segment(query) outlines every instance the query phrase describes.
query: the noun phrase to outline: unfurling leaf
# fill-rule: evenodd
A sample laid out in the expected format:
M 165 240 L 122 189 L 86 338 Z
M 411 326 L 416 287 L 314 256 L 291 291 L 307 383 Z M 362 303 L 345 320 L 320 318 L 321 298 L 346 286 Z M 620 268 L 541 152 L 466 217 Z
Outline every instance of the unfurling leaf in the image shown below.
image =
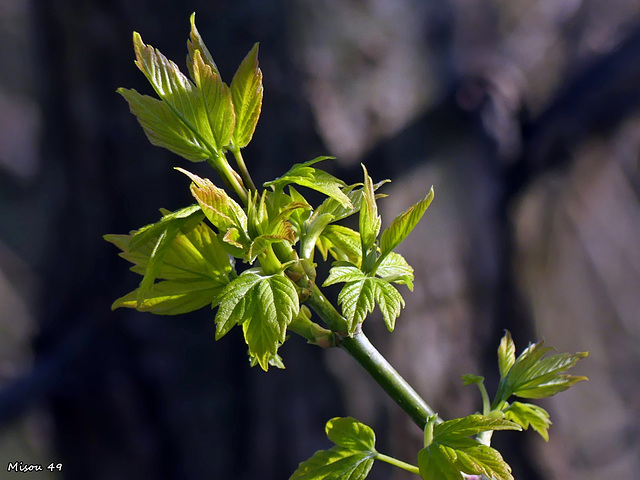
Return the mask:
M 290 480 L 362 480 L 366 478 L 374 462 L 377 453 L 375 449 L 375 434 L 371 428 L 350 417 L 348 418 L 334 418 L 326 423 L 326 434 L 335 446 L 327 450 L 318 451 L 308 460 L 300 464 L 298 468 L 290 478 Z
M 505 334 L 502 338 L 498 350 L 498 356 L 499 370 L 501 378 L 506 376 L 508 372 L 516 361 L 515 349 L 515 345 L 512 339 L 510 332 L 507 330 Z
M 576 383 L 587 379 L 587 377 L 564 374 L 565 371 L 574 366 L 581 359 L 587 356 L 587 352 L 555 354 L 544 357 L 552 348 L 544 346 L 544 340 L 531 345 L 521 353 L 500 381 L 497 394 L 493 404 L 494 408 L 513 395 L 523 398 L 542 398 L 552 396 L 569 388 Z M 504 353 L 505 358 L 510 358 L 508 354 Z
M 375 243 L 381 226 L 381 217 L 379 216 L 372 181 L 368 174 L 366 167 L 362 165 L 364 173 L 364 182 L 362 202 L 360 207 L 359 226 L 359 231 L 361 239 L 363 261 L 362 265 L 363 271 L 368 272 L 373 266 L 376 259 Z
M 396 248 L 410 233 L 418 223 L 429 206 L 434 196 L 433 186 L 426 197 L 395 218 L 389 227 L 382 232 L 380 239 L 381 256 L 385 256 Z
M 247 215 L 239 204 L 234 200 L 222 189 L 216 186 L 208 179 L 200 177 L 181 168 L 176 167 L 176 169 L 189 177 L 192 181 L 191 191 L 209 221 L 218 229 L 220 233 L 225 233 L 230 229 L 234 227 L 241 232 L 247 231 Z
M 514 402 L 504 410 L 505 414 L 505 418 L 518 424 L 524 429 L 533 428 L 545 441 L 549 441 L 548 430 L 551 424 L 549 413 L 544 408 L 528 403 Z
M 233 78 L 230 86 L 236 118 L 236 126 L 232 140 L 234 145 L 239 148 L 245 147 L 251 140 L 256 127 L 261 110 L 263 96 L 262 73 L 258 66 L 258 44 L 256 44 L 241 63 Z
M 325 227 L 316 242 L 316 246 L 326 261 L 329 253 L 335 260 L 348 262 L 358 267 L 360 267 L 362 257 L 360 237 L 359 233 L 347 227 L 332 224 Z
M 193 69 L 193 65 L 196 54 L 196 50 L 200 52 L 203 61 L 211 68 L 213 72 L 219 75 L 218 69 L 209 51 L 201 37 L 195 25 L 195 13 L 193 13 L 190 18 L 190 22 L 191 28 L 190 33 L 190 37 L 187 43 L 188 53 L 187 63 L 192 79 L 196 81 Z

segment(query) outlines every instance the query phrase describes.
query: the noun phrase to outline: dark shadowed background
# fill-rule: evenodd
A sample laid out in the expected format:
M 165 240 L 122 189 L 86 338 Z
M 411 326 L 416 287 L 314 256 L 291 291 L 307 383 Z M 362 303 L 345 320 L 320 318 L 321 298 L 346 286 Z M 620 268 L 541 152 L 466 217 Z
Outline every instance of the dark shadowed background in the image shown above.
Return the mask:
M 260 183 L 282 174 L 290 165 L 325 153 L 339 157 L 332 170 L 352 182 L 361 179 L 360 162 L 365 162 L 374 180 L 393 178 L 380 207 L 387 221 L 435 187 L 437 197 L 418 228 L 400 249 L 416 270 L 416 286 L 392 336 L 374 314 L 364 329 L 388 358 L 442 416 L 464 415 L 480 408 L 478 392 L 460 382 L 462 373 L 483 374 L 494 389 L 497 373 L 495 350 L 504 329 L 512 330 L 518 349 L 541 337 L 561 351 L 590 351 L 590 357 L 575 369 L 592 380 L 544 403 L 554 420 L 548 445 L 533 433 L 494 435 L 519 480 L 637 478 L 640 467 L 640 4 L 633 0 L 356 0 L 336 1 L 0 0 L 0 478 L 14 478 L 5 469 L 9 462 L 63 464 L 62 473 L 41 472 L 33 478 L 76 480 L 181 479 L 284 480 L 317 449 L 329 447 L 322 427 L 330 417 L 352 415 L 376 428 L 380 450 L 413 462 L 423 435 L 343 351 L 321 351 L 294 337 L 281 350 L 287 370 L 263 372 L 248 365 L 245 347 L 237 331 L 214 343 L 212 311 L 167 318 L 109 308 L 112 300 L 134 288 L 137 278 L 101 235 L 126 232 L 157 220 L 159 207 L 175 209 L 191 203 L 186 180 L 171 168 L 187 161 L 150 145 L 116 89 L 121 86 L 152 92 L 133 63 L 132 30 L 184 68 L 189 13 L 196 10 L 199 29 L 227 82 L 256 40 L 266 88 L 262 117 L 245 158 Z M 371 480 L 416 478 L 376 465 Z M 207 169 L 189 163 L 193 171 L 207 176 Z

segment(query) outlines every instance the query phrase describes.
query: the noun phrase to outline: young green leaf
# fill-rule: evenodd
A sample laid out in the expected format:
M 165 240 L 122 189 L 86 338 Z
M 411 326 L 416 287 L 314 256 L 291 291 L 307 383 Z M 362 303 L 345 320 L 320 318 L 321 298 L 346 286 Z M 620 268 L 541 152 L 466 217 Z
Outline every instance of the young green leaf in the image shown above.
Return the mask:
M 355 213 L 359 212 L 361 204 L 363 192 L 362 188 L 357 188 L 363 185 L 359 183 L 343 187 L 342 192 L 346 194 L 352 206 L 346 206 L 342 203 L 330 197 L 324 200 L 314 211 L 313 216 L 316 217 L 326 214 L 330 214 L 333 218 L 333 223 L 341 220 Z M 378 190 L 381 186 L 391 181 L 387 179 L 379 182 L 373 185 L 374 192 Z M 385 198 L 386 194 L 376 194 L 374 198 Z
M 201 37 L 195 25 L 195 13 L 192 13 L 190 20 L 190 25 L 191 27 L 189 40 L 187 42 L 188 51 L 187 64 L 192 80 L 196 81 L 193 67 L 196 51 L 200 52 L 201 57 L 205 64 L 209 66 L 213 72 L 219 75 L 218 69 L 209 51 Z
M 498 388 L 492 407 L 495 408 L 512 395 L 518 396 L 522 398 L 542 398 L 552 396 L 569 388 L 576 383 L 587 379 L 586 377 L 569 375 L 562 373 L 574 366 L 581 359 L 587 356 L 587 352 L 555 354 L 542 358 L 552 348 L 544 347 L 544 341 L 531 345 L 521 353 L 512 366 L 501 379 Z
M 463 438 L 473 436 L 485 431 L 506 430 L 523 430 L 520 426 L 510 421 L 485 416 L 477 414 L 469 415 L 469 416 L 446 421 L 439 424 L 434 427 L 434 441 L 441 443 L 446 443 Z
M 166 280 L 154 284 L 146 290 L 140 301 L 138 301 L 140 288 L 118 299 L 112 304 L 112 309 L 123 307 L 136 309 L 142 312 L 149 312 L 159 315 L 178 315 L 197 310 L 211 304 L 213 300 L 223 289 L 225 284 L 207 280 Z
M 349 336 L 355 334 L 358 326 L 362 324 L 368 314 L 372 312 L 375 306 L 375 283 L 373 277 L 365 277 L 360 280 L 349 282 L 345 284 L 338 296 L 338 302 L 341 306 L 343 316 L 347 322 Z
M 200 162 L 208 158 L 210 154 L 206 146 L 191 129 L 187 128 L 179 119 L 168 105 L 161 101 L 146 95 L 142 95 L 133 89 L 118 88 L 117 92 L 123 96 L 128 103 L 131 111 L 137 118 L 151 144 L 164 148 L 192 162 Z
M 180 229 L 178 222 L 167 222 L 164 229 L 160 234 L 157 239 L 150 254 L 144 274 L 143 278 L 137 291 L 137 306 L 141 307 L 143 301 L 148 295 L 163 264 L 164 257 L 171 248 Z
M 218 340 L 228 333 L 235 325 L 242 323 L 252 316 L 254 312 L 255 302 L 252 301 L 251 292 L 264 278 L 257 269 L 250 269 L 243 272 L 237 277 L 229 283 L 214 302 L 214 305 L 218 305 L 218 310 L 215 317 L 216 329 L 215 339 Z
M 228 275 L 234 267 L 227 256 L 222 250 L 220 242 L 210 228 L 201 223 L 186 233 L 179 231 L 160 260 L 158 255 L 157 240 L 164 233 L 153 225 L 146 228 L 138 238 L 130 235 L 108 235 L 104 238 L 124 251 L 119 255 L 134 264 L 131 270 L 153 280 L 121 298 L 115 301 L 112 308 L 127 307 L 158 314 L 171 315 L 184 313 L 201 308 L 211 303 L 229 281 Z M 180 217 L 170 214 L 163 218 L 172 218 L 163 224 L 179 227 L 176 223 L 181 217 L 185 223 L 189 221 L 190 216 Z M 154 284 L 156 278 L 166 280 Z M 138 240 L 142 237 L 144 242 Z
M 180 71 L 176 64 L 169 60 L 161 53 L 151 46 L 144 44 L 140 35 L 134 31 L 134 48 L 136 56 L 136 64 L 147 78 L 158 95 L 185 127 L 187 127 L 199 141 L 208 151 L 213 142 L 211 130 L 208 121 L 207 113 L 204 109 L 199 92 L 189 80 Z
M 204 110 L 206 113 L 216 149 L 220 155 L 230 143 L 236 122 L 236 118 L 230 89 L 221 79 L 220 75 L 213 70 L 204 60 L 200 50 L 196 50 L 194 54 L 193 65 L 193 75 L 197 86 L 200 92 L 199 96 L 202 101 Z
M 274 243 L 281 242 L 292 244 L 296 241 L 295 233 L 290 223 L 286 221 L 284 221 L 279 224 L 273 226 L 268 233 L 260 235 L 251 242 L 248 253 L 247 259 L 251 264 L 260 255 L 265 252 L 268 246 Z
M 242 324 L 245 338 L 251 356 L 255 358 L 263 369 L 267 370 L 271 359 L 275 356 L 280 345 L 285 341 L 286 331 L 294 316 L 298 314 L 300 306 L 295 286 L 291 280 L 283 274 L 265 275 L 258 269 L 251 269 L 244 272 L 226 286 L 219 298 L 219 307 L 215 318 L 216 326 L 216 339 L 222 338 L 235 324 Z
M 366 478 L 374 462 L 377 453 L 375 449 L 375 435 L 371 428 L 350 417 L 348 418 L 335 418 L 326 423 L 326 434 L 336 445 L 328 450 L 318 451 L 308 460 L 300 464 L 298 468 L 290 478 L 290 480 L 362 480 Z
M 410 291 L 413 291 L 413 285 L 414 273 L 413 269 L 400 254 L 393 252 L 386 255 L 376 270 L 376 275 L 387 282 L 391 283 L 407 285 Z
M 347 262 L 336 262 L 330 271 L 328 277 L 322 286 L 328 286 L 338 283 L 346 283 L 338 297 L 338 301 L 342 308 L 343 314 L 349 327 L 348 333 L 352 335 L 356 330 L 358 325 L 362 323 L 368 314 L 372 312 L 376 304 L 378 305 L 386 325 L 390 332 L 394 330 L 396 320 L 405 304 L 404 300 L 398 291 L 389 283 L 383 279 L 367 276 L 356 266 Z
M 463 476 L 460 470 L 455 464 L 457 456 L 451 448 L 438 444 L 432 444 L 418 452 L 418 464 L 421 478 L 424 480 L 463 480 Z
M 258 44 L 256 44 L 241 63 L 232 80 L 231 85 L 231 92 L 236 118 L 236 127 L 233 133 L 232 141 L 235 146 L 239 148 L 245 147 L 251 140 L 256 127 L 261 110 L 263 96 L 262 73 L 258 66 Z
M 375 301 L 379 307 L 388 330 L 391 332 L 395 329 L 395 322 L 405 304 L 404 299 L 394 286 L 383 280 L 375 278 L 377 279 L 371 279 L 375 282 L 374 297 Z
M 177 235 L 171 248 L 165 255 L 157 277 L 161 279 L 178 280 L 209 279 L 225 281 L 233 266 L 228 257 L 222 250 L 220 241 L 212 230 L 205 223 L 201 223 L 186 233 L 181 233 Z M 140 243 L 133 248 L 135 238 L 130 235 L 106 235 L 105 239 L 124 251 L 119 255 L 135 265 L 130 270 L 144 276 L 153 248 L 152 242 Z
M 389 227 L 382 232 L 380 239 L 381 256 L 385 256 L 394 250 L 409 234 L 418 223 L 429 206 L 434 196 L 433 187 L 432 187 L 426 197 L 395 218 Z
M 521 426 L 509 421 L 475 414 L 469 416 L 444 422 L 434 426 L 432 440 L 418 455 L 418 463 L 421 477 L 425 480 L 462 480 L 462 472 L 471 475 L 481 475 L 497 480 L 513 480 L 510 467 L 502 458 L 498 451 L 467 437 L 487 431 L 502 430 L 521 430 Z
M 343 418 L 337 417 L 328 421 L 325 427 L 327 437 L 335 444 L 349 449 L 370 452 L 375 452 L 375 435 L 373 429 L 351 417 Z
M 136 250 L 145 245 L 151 246 L 140 286 L 137 290 L 137 302 L 139 307 L 147 296 L 160 272 L 166 255 L 172 248 L 177 235 L 184 230 L 185 226 L 190 225 L 189 230 L 201 221 L 201 213 L 198 208 L 188 207 L 173 213 L 168 213 L 164 215 L 160 222 L 145 227 L 134 233 L 129 246 L 130 250 Z
M 208 179 L 200 177 L 177 166 L 176 169 L 186 175 L 192 180 L 191 191 L 207 218 L 221 233 L 227 232 L 231 228 L 235 228 L 240 232 L 246 231 L 247 227 L 247 216 L 242 207 L 236 202 L 222 189 L 216 186 Z
M 347 227 L 331 224 L 325 227 L 316 242 L 316 246 L 326 261 L 328 254 L 338 261 L 345 261 L 353 264 L 360 268 L 362 257 L 360 237 L 359 233 Z
M 418 464 L 422 480 L 463 480 L 462 472 L 471 475 L 481 475 L 496 480 L 513 480 L 510 467 L 504 460 L 498 451 L 493 448 L 483 445 L 472 439 L 462 439 L 447 445 L 436 442 L 418 452 Z
M 514 402 L 504 410 L 505 414 L 505 418 L 518 424 L 524 429 L 533 428 L 545 441 L 549 441 L 548 430 L 551 424 L 549 413 L 544 408 L 528 403 Z
M 360 211 L 359 220 L 359 231 L 361 240 L 363 259 L 363 267 L 366 271 L 370 271 L 366 267 L 365 262 L 371 255 L 375 255 L 375 251 L 374 247 L 381 225 L 381 217 L 379 216 L 373 188 L 373 183 L 368 174 L 366 167 L 362 165 L 364 173 L 364 181 L 363 194 Z
M 345 283 L 363 280 L 367 278 L 355 265 L 345 262 L 336 262 L 331 268 L 328 276 L 323 285 L 324 286 L 329 286 L 338 283 Z
M 324 194 L 337 201 L 346 208 L 353 208 L 350 199 L 341 189 L 346 186 L 345 183 L 325 171 L 312 167 L 313 164 L 326 159 L 331 159 L 335 157 L 323 156 L 300 164 L 296 164 L 286 173 L 282 176 L 274 180 L 264 184 L 265 187 L 272 187 L 276 189 L 283 189 L 286 185 L 295 184 L 316 190 Z
M 516 361 L 515 350 L 515 345 L 512 339 L 510 332 L 507 330 L 505 334 L 502 338 L 498 350 L 498 354 L 499 370 L 501 378 L 506 376 L 508 372 Z

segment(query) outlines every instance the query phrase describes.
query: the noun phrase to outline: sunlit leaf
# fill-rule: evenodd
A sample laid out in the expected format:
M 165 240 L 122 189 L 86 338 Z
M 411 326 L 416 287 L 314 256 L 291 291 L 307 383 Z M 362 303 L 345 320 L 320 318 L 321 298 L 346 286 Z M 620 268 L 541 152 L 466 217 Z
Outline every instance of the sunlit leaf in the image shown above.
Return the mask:
M 221 244 L 213 231 L 202 223 L 183 232 L 182 227 L 193 219 L 200 221 L 199 210 L 187 215 L 190 209 L 184 210 L 165 215 L 160 222 L 146 227 L 134 235 L 108 235 L 104 238 L 122 250 L 120 256 L 134 264 L 131 270 L 144 276 L 139 288 L 114 302 L 113 308 L 126 307 L 159 314 L 170 315 L 184 313 L 210 305 L 228 282 L 228 276 L 234 266 L 221 248 Z M 164 280 L 155 284 L 156 279 Z
M 473 475 L 483 475 L 488 478 L 499 480 L 513 480 L 510 467 L 503 459 L 498 451 L 475 440 L 467 437 L 486 431 L 501 430 L 521 430 L 520 426 L 507 420 L 497 419 L 475 414 L 466 417 L 443 422 L 435 426 L 433 430 L 433 439 L 418 455 L 418 464 L 421 477 L 425 480 L 462 480 L 462 473 Z
M 193 65 L 196 53 L 196 51 L 199 51 L 202 59 L 211 69 L 215 73 L 219 75 L 218 69 L 209 51 L 201 37 L 201 36 L 195 25 L 195 13 L 193 13 L 190 18 L 190 24 L 191 28 L 190 33 L 190 37 L 187 43 L 188 53 L 187 63 L 191 77 L 196 82 L 193 69 Z
M 475 414 L 469 416 L 446 421 L 439 424 L 434 427 L 434 441 L 444 443 L 478 434 L 485 431 L 506 430 L 521 430 L 520 426 L 510 421 L 485 416 L 483 415 Z
M 285 341 L 286 331 L 294 316 L 298 314 L 300 306 L 296 290 L 292 281 L 282 274 L 266 275 L 258 269 L 251 269 L 244 272 L 231 282 L 220 295 L 218 311 L 216 317 L 216 338 L 220 339 L 224 335 L 234 326 L 238 324 L 242 325 L 244 334 L 251 356 L 255 358 L 263 369 L 267 370 L 270 362 L 277 353 L 279 346 Z
M 349 335 L 353 335 L 358 327 L 365 319 L 367 315 L 373 311 L 375 304 L 374 278 L 366 277 L 361 280 L 350 282 L 345 284 L 338 296 L 338 302 L 341 306 L 343 315 L 347 323 Z
M 531 426 L 545 441 L 549 441 L 548 430 L 551 424 L 549 413 L 543 408 L 533 404 L 517 402 L 514 402 L 504 410 L 505 414 L 505 418 L 514 422 L 527 429 Z
M 520 354 L 511 367 L 501 379 L 493 406 L 496 407 L 500 402 L 506 401 L 512 394 L 523 398 L 542 398 L 552 396 L 569 388 L 576 383 L 587 379 L 586 377 L 569 375 L 562 373 L 574 366 L 581 359 L 587 356 L 587 352 L 555 354 L 544 357 L 552 348 L 544 346 L 544 340 L 531 345 Z
M 323 284 L 323 287 L 332 285 L 338 283 L 343 283 L 357 281 L 367 278 L 355 265 L 347 263 L 338 263 L 331 267 L 328 277 Z
M 515 362 L 516 360 L 515 349 L 515 345 L 512 339 L 510 332 L 508 330 L 502 338 L 498 350 L 498 359 L 500 376 L 505 377 Z
M 422 480 L 462 480 L 462 472 L 471 475 L 483 475 L 487 478 L 498 480 L 513 480 L 510 467 L 504 460 L 497 450 L 489 446 L 483 445 L 472 439 L 461 439 L 448 445 L 436 442 L 420 451 L 418 455 L 418 464 Z
M 221 79 L 220 75 L 213 70 L 204 60 L 200 50 L 196 50 L 194 54 L 193 67 L 193 74 L 208 121 L 212 133 L 215 146 L 218 152 L 222 153 L 224 148 L 230 143 L 236 121 L 236 117 L 230 89 Z
M 360 237 L 359 233 L 347 227 L 331 224 L 325 227 L 322 233 L 317 239 L 316 246 L 326 261 L 328 254 L 338 261 L 346 261 L 360 267 L 362 255 Z
M 213 140 L 208 118 L 198 91 L 193 83 L 185 76 L 180 71 L 176 64 L 168 59 L 160 52 L 149 45 L 144 44 L 140 35 L 134 31 L 133 41 L 136 58 L 136 64 L 147 78 L 158 95 L 182 123 L 186 127 L 190 130 L 209 151 Z
M 392 251 L 407 237 L 420 220 L 432 201 L 434 194 L 432 187 L 427 196 L 423 199 L 415 204 L 407 210 L 396 217 L 388 228 L 383 231 L 380 238 L 381 255 L 384 256 Z
M 191 191 L 207 218 L 220 232 L 224 233 L 229 229 L 234 227 L 241 232 L 246 230 L 247 226 L 247 216 L 241 206 L 226 193 L 226 191 L 216 186 L 208 179 L 200 177 L 181 168 L 175 168 L 189 177 L 192 181 Z
M 121 307 L 134 308 L 142 312 L 149 312 L 160 315 L 179 315 L 200 309 L 211 304 L 224 287 L 225 283 L 217 283 L 210 280 L 166 280 L 153 284 L 145 293 L 139 303 L 138 298 L 139 288 L 116 300 L 112 305 L 112 309 Z
M 262 281 L 263 276 L 254 269 L 250 269 L 243 272 L 226 286 L 220 295 L 217 301 L 219 305 L 215 318 L 216 328 L 216 340 L 220 339 L 230 331 L 235 325 L 240 324 L 247 320 L 253 313 L 255 309 L 253 309 L 254 303 L 250 294 L 254 287 Z
M 366 167 L 362 165 L 364 173 L 364 180 L 363 195 L 360 209 L 359 222 L 359 231 L 361 239 L 363 257 L 363 267 L 364 271 L 370 271 L 364 263 L 371 254 L 376 254 L 373 250 L 374 245 L 381 227 L 381 217 L 379 216 L 373 188 L 373 183 L 368 174 Z
M 265 187 L 272 187 L 282 189 L 287 185 L 292 183 L 316 190 L 330 197 L 338 202 L 346 208 L 353 208 L 350 199 L 341 189 L 347 185 L 329 173 L 311 166 L 320 161 L 333 158 L 335 157 L 323 156 L 314 159 L 304 163 L 296 164 L 286 173 L 282 176 L 274 180 L 264 184 Z
M 373 279 L 375 284 L 374 293 L 375 302 L 379 307 L 388 330 L 393 331 L 395 327 L 395 322 L 405 304 L 404 299 L 395 287 L 383 280 L 377 279 Z
M 136 116 L 148 139 L 153 145 L 165 148 L 178 155 L 192 162 L 204 161 L 210 154 L 205 145 L 192 130 L 186 127 L 173 112 L 169 106 L 160 100 L 139 93 L 133 89 L 121 88 L 117 90 L 128 102 L 131 112 Z
M 347 195 L 351 205 L 347 206 L 342 202 L 330 197 L 324 200 L 314 211 L 314 217 L 326 214 L 330 214 L 333 218 L 334 223 L 341 220 L 359 211 L 361 205 L 363 190 L 357 187 L 362 187 L 363 183 L 359 183 L 343 187 L 342 192 Z M 373 185 L 374 192 L 378 190 L 383 184 L 390 182 L 390 180 L 384 180 Z M 374 198 L 382 198 L 387 196 L 384 194 L 376 194 Z
M 376 270 L 376 275 L 390 283 L 401 284 L 405 284 L 413 292 L 413 285 L 414 273 L 413 269 L 406 261 L 402 255 L 392 252 L 386 255 Z
M 375 435 L 371 428 L 350 417 L 348 418 L 335 418 L 327 422 L 326 429 L 327 435 L 336 445 L 330 449 L 318 451 L 308 460 L 301 463 L 289 480 L 362 480 L 366 478 L 374 462 L 377 453 L 375 449 Z
M 233 135 L 233 142 L 236 147 L 243 148 L 250 142 L 256 127 L 261 110 L 263 96 L 262 73 L 258 66 L 258 44 L 256 44 L 244 59 L 233 77 L 230 88 L 236 117 L 236 125 Z

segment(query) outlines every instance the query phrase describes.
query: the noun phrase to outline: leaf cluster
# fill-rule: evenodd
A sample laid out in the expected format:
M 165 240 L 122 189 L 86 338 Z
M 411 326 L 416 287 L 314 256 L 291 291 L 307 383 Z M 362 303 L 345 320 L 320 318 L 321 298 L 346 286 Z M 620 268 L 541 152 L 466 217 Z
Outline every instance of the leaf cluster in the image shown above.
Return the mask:
M 122 250 L 122 256 L 136 265 L 132 270 L 143 276 L 139 288 L 117 300 L 113 305 L 164 314 L 181 314 L 209 305 L 216 310 L 216 339 L 221 338 L 236 325 L 242 328 L 252 364 L 256 364 L 267 370 L 270 365 L 283 366 L 277 352 L 291 330 L 318 344 L 334 344 L 320 326 L 315 326 L 301 307 L 317 286 L 314 257 L 317 250 L 325 261 L 330 257 L 336 262 L 323 286 L 345 283 L 339 297 L 345 328 L 335 333 L 353 336 L 369 313 L 378 305 L 388 328 L 392 330 L 405 302 L 395 285 L 413 286 L 413 270 L 403 257 L 393 251 L 417 224 L 431 201 L 434 191 L 393 221 L 380 237 L 381 219 L 377 212 L 376 199 L 382 196 L 375 191 L 386 182 L 374 183 L 364 169 L 364 183 L 349 185 L 316 165 L 333 157 L 323 156 L 294 166 L 277 179 L 265 183 L 260 191 L 254 186 L 239 150 L 250 142 L 260 114 L 263 96 L 262 73 L 258 65 L 257 44 L 245 58 L 227 86 L 198 31 L 192 14 L 187 59 L 188 77 L 158 50 L 144 43 L 137 32 L 133 37 L 136 64 L 149 81 L 158 98 L 143 95 L 132 89 L 119 89 L 151 142 L 194 162 L 206 160 L 216 169 L 231 192 L 183 168 L 176 168 L 190 179 L 190 191 L 197 204 L 171 213 L 166 211 L 160 221 L 127 235 L 112 235 L 104 237 Z M 299 189 L 312 189 L 327 197 L 314 209 Z M 359 214 L 358 231 L 337 223 L 353 214 Z M 226 158 L 227 151 L 234 155 L 238 170 L 232 168 Z M 176 277 L 174 271 L 180 264 L 191 273 Z M 237 259 L 250 268 L 238 273 L 235 267 Z
M 484 413 L 488 415 L 501 416 L 519 425 L 524 429 L 532 428 L 546 441 L 548 441 L 548 430 L 551 424 L 549 413 L 543 408 L 535 404 L 516 401 L 509 403 L 509 399 L 513 396 L 526 399 L 539 399 L 552 396 L 569 388 L 576 383 L 588 379 L 583 376 L 577 376 L 564 373 L 580 360 L 588 356 L 588 352 L 553 354 L 547 355 L 553 348 L 544 346 L 544 341 L 531 344 L 516 358 L 516 349 L 511 334 L 507 331 L 501 340 L 498 350 L 498 361 L 500 380 L 494 400 L 489 405 L 488 396 L 483 384 L 484 377 L 473 375 L 462 376 L 466 384 L 477 384 L 484 398 Z

